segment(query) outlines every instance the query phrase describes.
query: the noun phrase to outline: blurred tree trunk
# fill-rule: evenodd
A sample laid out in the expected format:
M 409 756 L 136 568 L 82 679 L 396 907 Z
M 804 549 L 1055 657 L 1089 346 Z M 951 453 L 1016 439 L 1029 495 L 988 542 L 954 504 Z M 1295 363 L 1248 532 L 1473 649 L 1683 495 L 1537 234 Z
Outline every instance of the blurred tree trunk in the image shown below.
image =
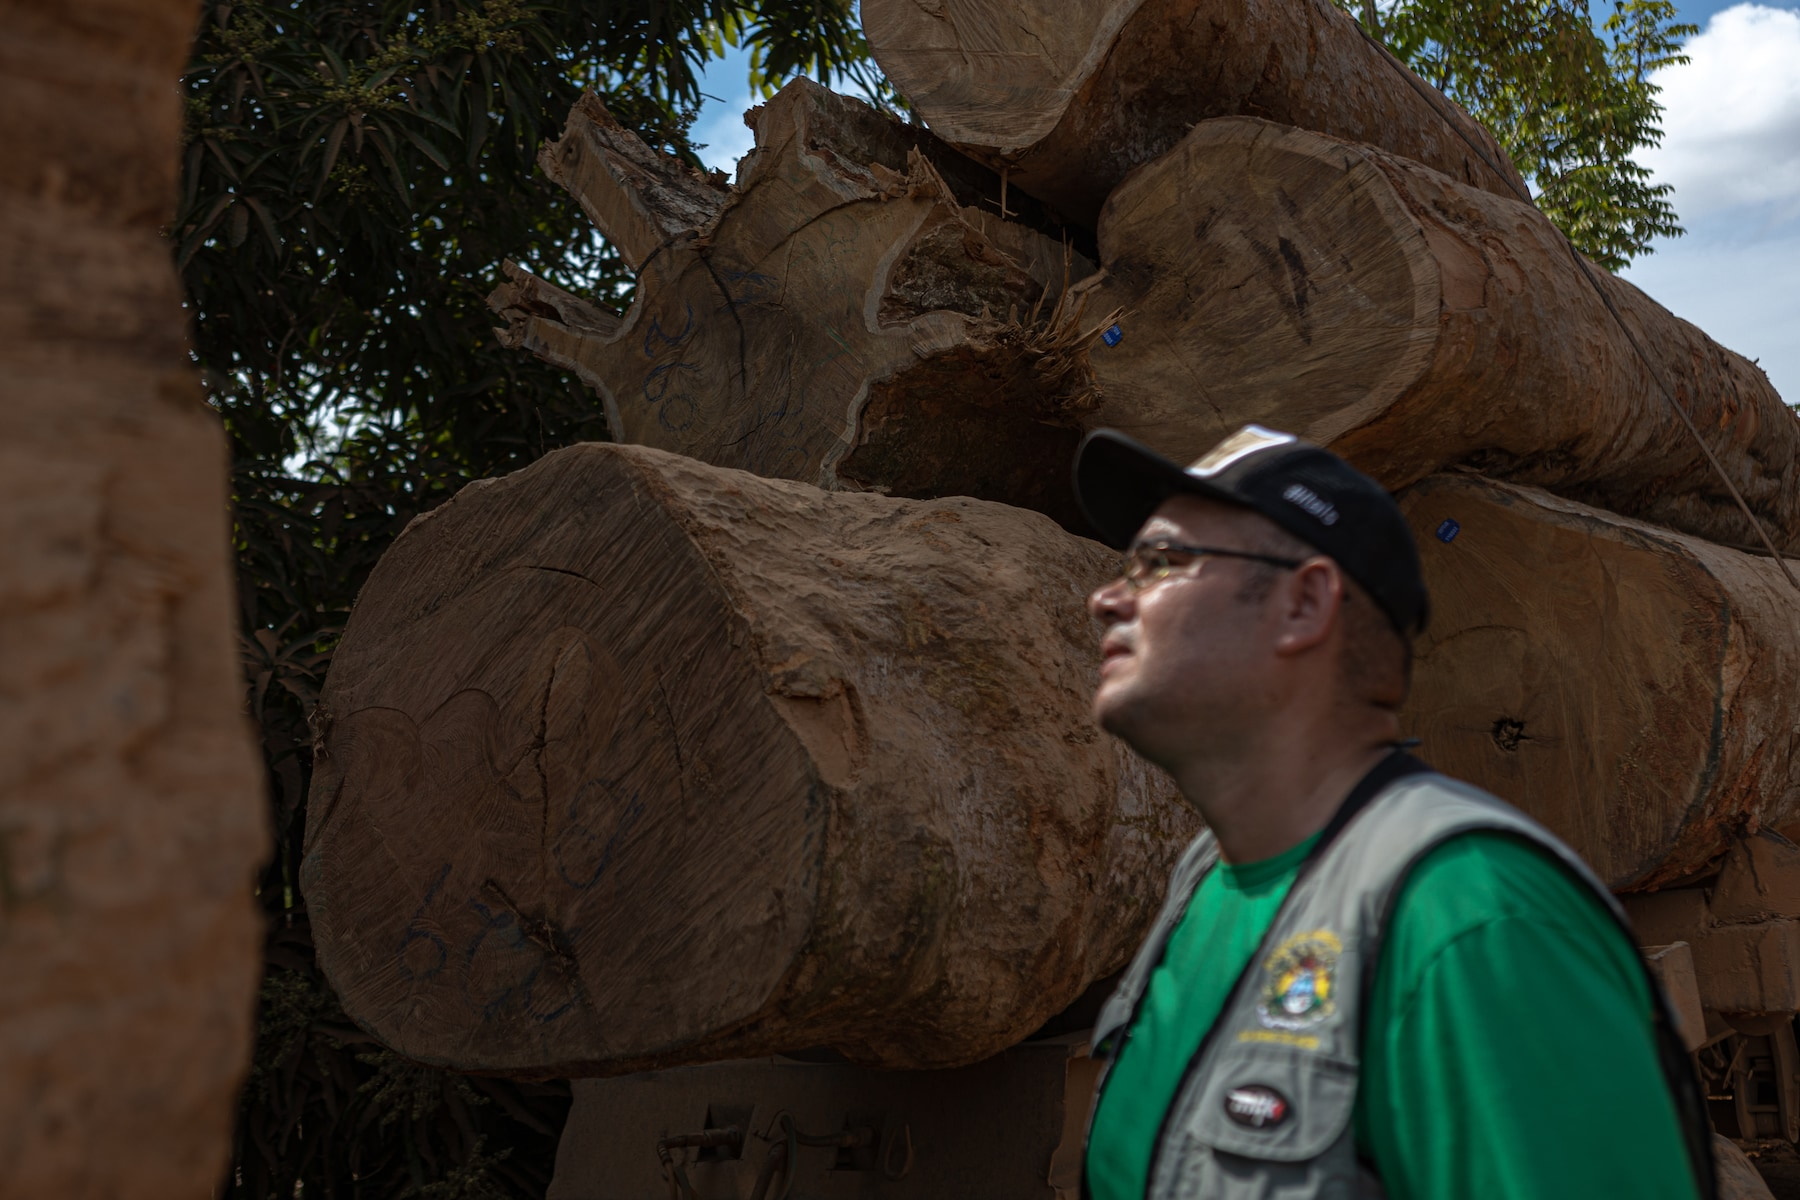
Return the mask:
M 264 808 L 232 650 L 225 445 L 188 362 L 179 290 L 161 228 L 173 211 L 180 108 L 177 83 L 197 12 L 193 0 L 80 0 L 64 5 L 10 4 L 0 11 L 0 276 L 0 524 L 6 547 L 0 574 L 0 992 L 0 1130 L 0 1195 L 118 1200 L 208 1196 L 226 1164 L 235 1095 L 248 1061 L 260 933 L 250 882 L 266 845 Z

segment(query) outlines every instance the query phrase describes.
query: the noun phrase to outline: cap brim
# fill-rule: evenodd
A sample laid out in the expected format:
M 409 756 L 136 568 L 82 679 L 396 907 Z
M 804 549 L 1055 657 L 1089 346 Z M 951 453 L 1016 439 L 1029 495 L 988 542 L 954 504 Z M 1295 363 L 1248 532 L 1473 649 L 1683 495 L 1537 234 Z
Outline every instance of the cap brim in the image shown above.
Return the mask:
M 1078 450 L 1074 468 L 1074 488 L 1084 514 L 1104 543 L 1121 550 L 1129 547 L 1139 529 L 1165 500 L 1175 494 L 1195 494 L 1235 504 L 1241 501 L 1193 476 L 1182 467 L 1115 429 L 1099 429 L 1088 434 Z

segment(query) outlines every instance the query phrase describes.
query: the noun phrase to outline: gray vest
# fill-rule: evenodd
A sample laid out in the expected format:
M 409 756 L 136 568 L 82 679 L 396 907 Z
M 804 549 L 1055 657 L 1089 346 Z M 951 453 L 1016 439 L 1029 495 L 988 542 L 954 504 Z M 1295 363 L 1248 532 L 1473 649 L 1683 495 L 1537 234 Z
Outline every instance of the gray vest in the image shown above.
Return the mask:
M 1363 1008 L 1392 903 L 1405 877 L 1424 855 L 1450 837 L 1479 830 L 1521 837 L 1560 861 L 1627 930 L 1626 917 L 1608 890 L 1575 853 L 1526 815 L 1488 794 L 1397 757 L 1376 770 L 1391 773 L 1402 763 L 1416 772 L 1390 780 L 1305 865 L 1260 946 L 1191 1064 L 1162 1125 L 1152 1160 L 1147 1200 L 1342 1200 L 1383 1195 L 1378 1181 L 1357 1159 L 1351 1120 L 1359 1079 Z M 1093 1033 L 1094 1056 L 1108 1065 L 1117 1056 L 1167 941 L 1199 883 L 1220 858 L 1215 839 L 1206 831 L 1187 850 L 1173 873 L 1167 899 L 1151 933 L 1098 1018 Z M 1710 1145 L 1699 1103 L 1655 981 L 1665 1043 L 1664 1068 L 1688 1126 L 1690 1155 L 1704 1155 L 1695 1172 L 1711 1183 Z

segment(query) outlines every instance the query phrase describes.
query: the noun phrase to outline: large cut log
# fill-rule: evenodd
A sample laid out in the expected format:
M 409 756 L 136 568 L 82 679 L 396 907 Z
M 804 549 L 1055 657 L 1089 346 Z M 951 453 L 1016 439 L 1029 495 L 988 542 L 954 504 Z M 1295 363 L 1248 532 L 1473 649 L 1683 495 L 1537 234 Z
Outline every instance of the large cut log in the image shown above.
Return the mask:
M 239 1087 L 248 1064 L 263 929 L 250 887 L 266 845 L 264 800 L 234 656 L 225 438 L 191 367 L 179 288 L 163 232 L 174 206 L 182 105 L 177 85 L 199 10 L 193 0 L 74 0 L 59 4 L 7 4 L 0 33 L 0 501 L 0 995 L 0 1196 L 160 1200 L 216 1194 L 226 1170 Z
M 879 65 L 937 135 L 983 162 L 1008 171 L 1013 184 L 1048 202 L 1076 221 L 1092 225 L 1107 195 L 1131 169 L 1168 151 L 1197 121 L 1224 116 L 1256 116 L 1381 146 L 1475 186 L 1508 196 L 1524 195 L 1524 185 L 1508 158 L 1485 129 L 1372 40 L 1328 0 L 862 0 L 864 32 Z
M 1036 514 L 970 499 L 915 502 L 762 479 L 645 448 L 594 444 L 567 448 L 508 478 L 473 485 L 403 534 L 363 591 L 327 682 L 303 876 L 321 961 L 350 1015 L 408 1057 L 470 1069 L 545 1075 L 598 1075 L 828 1045 L 865 1064 L 920 1068 L 974 1062 L 1021 1039 L 1131 953 L 1194 821 L 1164 781 L 1093 727 L 1088 712 L 1098 638 L 1082 598 L 1116 567 L 1110 554 Z
M 615 436 L 728 466 L 835 488 L 877 488 L 901 495 L 966 495 L 1021 500 L 1073 523 L 1065 469 L 1080 433 L 1072 421 L 1042 421 L 1044 393 L 1078 405 L 1089 395 L 1081 346 L 1106 325 L 1058 302 L 1067 283 L 1092 272 L 1092 263 L 1063 241 L 997 214 L 999 182 L 919 131 L 803 79 L 750 115 L 758 143 L 729 189 L 644 146 L 590 97 L 576 105 L 563 138 L 542 155 L 545 170 L 574 194 L 639 275 L 635 301 L 623 319 L 513 267 L 489 304 L 509 322 L 500 337 L 574 371 L 602 395 Z
M 1633 287 L 1577 260 L 1559 232 L 1535 208 L 1460 184 L 1394 155 L 1268 122 L 1235 117 L 1198 126 L 1174 151 L 1131 177 L 1110 199 L 1098 233 L 1105 274 L 1092 280 L 1090 307 L 1126 309 L 1116 346 L 1095 345 L 1091 355 L 1103 402 L 1083 419 L 1125 429 L 1181 461 L 1189 461 L 1248 419 L 1291 430 L 1336 449 L 1395 489 L 1454 462 L 1727 544 L 1754 546 L 1760 541 L 1657 381 L 1664 380 L 1778 545 L 1800 552 L 1800 424 L 1758 367 L 1720 346 Z M 1616 321 L 1595 282 L 1624 318 Z
M 1786 825 L 1800 818 L 1800 729 L 1791 700 L 1800 671 L 1800 631 L 1795 594 L 1771 559 L 1717 546 L 1529 489 L 1448 472 L 1421 481 L 1400 497 L 1420 543 L 1433 608 L 1429 629 L 1422 637 L 1404 724 L 1431 763 L 1515 802 L 1564 837 L 1614 888 L 1650 888 L 1693 871 L 1724 851 L 1745 827 Z

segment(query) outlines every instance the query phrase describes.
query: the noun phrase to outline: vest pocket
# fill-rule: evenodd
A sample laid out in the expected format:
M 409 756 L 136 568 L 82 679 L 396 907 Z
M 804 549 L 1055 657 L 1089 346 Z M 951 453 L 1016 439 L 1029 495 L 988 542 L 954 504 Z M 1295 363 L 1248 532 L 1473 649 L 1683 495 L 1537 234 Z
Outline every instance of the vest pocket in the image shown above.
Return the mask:
M 1354 1063 L 1295 1048 L 1254 1044 L 1227 1048 L 1206 1076 L 1182 1124 L 1182 1137 L 1221 1153 L 1269 1162 L 1295 1163 L 1319 1157 L 1344 1135 L 1351 1121 L 1359 1071 Z

